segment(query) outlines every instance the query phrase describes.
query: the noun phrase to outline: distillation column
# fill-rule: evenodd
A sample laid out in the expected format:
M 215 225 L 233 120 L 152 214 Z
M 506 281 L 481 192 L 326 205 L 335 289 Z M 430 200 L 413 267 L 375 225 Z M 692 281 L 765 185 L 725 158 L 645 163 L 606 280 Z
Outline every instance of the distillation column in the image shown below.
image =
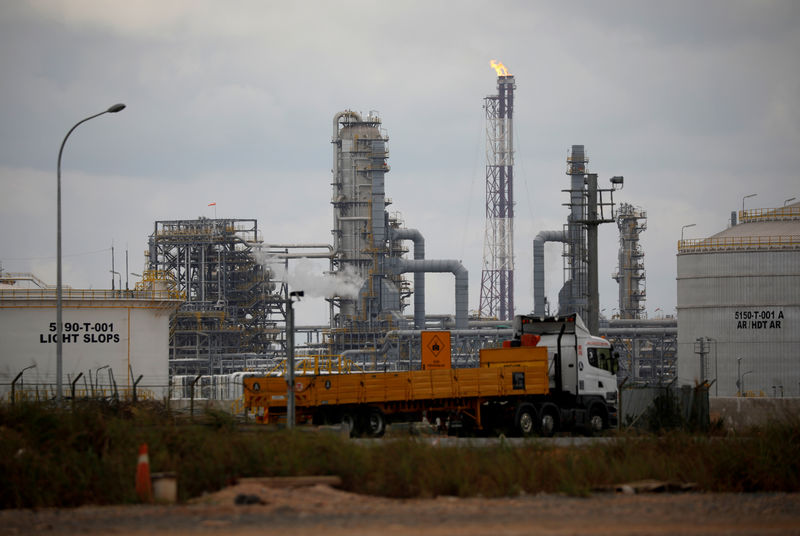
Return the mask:
M 619 318 L 624 319 L 642 319 L 645 307 L 644 303 L 646 295 L 645 284 L 644 253 L 640 245 L 640 235 L 647 227 L 646 214 L 642 209 L 623 202 L 620 206 L 616 219 L 619 231 L 619 238 L 618 271 L 611 276 L 619 284 Z
M 566 239 L 564 250 L 564 260 L 565 284 L 559 294 L 559 314 L 577 313 L 583 318 L 587 318 L 588 306 L 588 285 L 587 244 L 586 229 L 583 223 L 587 218 L 585 195 L 585 183 L 587 171 L 588 157 L 585 153 L 583 145 L 572 145 L 571 154 L 567 158 L 567 174 L 570 178 L 570 197 L 568 222 L 565 229 Z
M 365 282 L 358 297 L 339 297 L 339 313 L 333 322 L 336 328 L 354 322 L 372 322 L 381 311 L 399 310 L 399 290 L 385 280 L 384 260 L 387 253 L 387 234 L 385 213 L 386 201 L 384 187 L 384 175 L 388 170 L 386 140 L 380 129 L 381 119 L 371 114 L 364 119 L 359 113 L 348 110 L 335 114 L 333 124 L 333 181 L 332 185 L 334 269 L 348 274 Z

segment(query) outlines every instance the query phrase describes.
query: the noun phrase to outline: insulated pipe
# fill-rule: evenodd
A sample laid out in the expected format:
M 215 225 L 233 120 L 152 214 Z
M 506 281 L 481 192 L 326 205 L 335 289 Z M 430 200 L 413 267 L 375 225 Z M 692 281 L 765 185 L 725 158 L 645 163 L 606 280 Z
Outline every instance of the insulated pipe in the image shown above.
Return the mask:
M 395 337 L 413 337 L 420 336 L 423 330 L 392 330 L 387 332 L 385 337 L 384 342 L 380 348 L 376 347 L 346 350 L 340 354 L 340 358 L 348 358 L 355 355 L 363 355 L 367 354 L 384 355 L 391 347 L 396 345 L 400 341 Z M 513 329 L 456 329 L 447 331 L 453 336 L 476 336 L 499 337 L 513 337 Z
M 456 329 L 466 329 L 468 325 L 468 271 L 458 260 L 417 260 L 397 259 L 393 262 L 396 273 L 419 272 L 449 272 L 454 274 L 455 278 L 455 325 Z
M 566 233 L 562 230 L 558 231 L 542 231 L 538 233 L 533 242 L 533 283 L 534 305 L 534 315 L 539 316 L 545 315 L 545 291 L 544 246 L 545 242 L 566 242 L 567 238 Z
M 658 336 L 677 335 L 678 331 L 677 327 L 629 327 L 627 328 L 600 328 L 599 332 L 601 336 L 631 337 Z
M 674 319 L 615 319 L 609 320 L 608 328 L 616 328 L 633 326 L 646 327 L 677 327 L 677 319 L 673 318 Z
M 457 329 L 447 330 L 451 335 L 456 336 L 462 335 L 465 336 L 485 336 L 489 337 L 502 336 L 512 337 L 514 333 L 514 329 L 503 328 L 505 329 Z M 395 336 L 402 337 L 408 337 L 419 336 L 423 330 L 394 330 L 387 332 L 386 337 L 387 341 L 391 337 Z
M 425 329 L 425 276 L 424 272 L 414 272 L 414 327 L 418 329 Z M 414 244 L 414 251 L 413 255 L 415 260 L 424 260 L 425 256 L 425 240 L 421 233 L 416 229 L 392 229 L 390 233 L 391 240 L 412 240 Z
M 334 115 L 333 122 L 333 140 L 336 140 L 338 138 L 339 128 L 339 122 L 342 117 L 349 116 L 354 118 L 358 121 L 362 121 L 361 115 L 357 112 L 349 110 L 345 110 L 339 112 Z
M 322 249 L 326 248 L 332 252 L 333 250 L 333 246 L 329 244 L 319 243 L 311 243 L 305 244 L 301 243 L 279 244 L 260 244 L 253 242 L 249 242 L 246 244 L 268 249 L 313 249 L 319 248 Z

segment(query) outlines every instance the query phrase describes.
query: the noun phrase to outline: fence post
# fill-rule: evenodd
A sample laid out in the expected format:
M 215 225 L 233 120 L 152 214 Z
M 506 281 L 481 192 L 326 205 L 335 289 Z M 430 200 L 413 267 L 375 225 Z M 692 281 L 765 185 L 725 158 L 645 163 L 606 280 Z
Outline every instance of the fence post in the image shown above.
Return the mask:
M 132 392 L 133 403 L 137 403 L 137 386 L 143 377 L 143 375 L 141 375 L 134 381 L 133 386 L 133 394 Z
M 199 381 L 203 374 L 199 374 L 192 382 L 191 386 L 191 390 L 190 413 L 191 419 L 193 422 L 194 412 L 194 394 L 195 384 Z
M 75 384 L 83 375 L 82 371 L 71 383 L 71 401 L 73 410 L 74 412 L 75 400 Z

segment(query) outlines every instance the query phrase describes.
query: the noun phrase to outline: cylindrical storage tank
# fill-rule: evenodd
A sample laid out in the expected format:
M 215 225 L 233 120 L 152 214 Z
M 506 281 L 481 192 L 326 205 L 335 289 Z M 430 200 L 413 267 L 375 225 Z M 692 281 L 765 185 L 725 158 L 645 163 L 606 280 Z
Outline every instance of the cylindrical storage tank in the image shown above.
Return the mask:
M 800 203 L 789 207 L 749 210 L 740 214 L 740 223 L 708 238 L 679 241 L 677 261 L 678 375 L 680 384 L 699 384 L 702 380 L 715 381 L 710 388 L 710 396 L 800 396 L 800 362 L 797 357 L 800 324 Z M 706 378 L 701 378 L 701 350 Z
M 73 384 L 76 397 L 132 399 L 135 383 L 137 398 L 153 397 L 161 400 L 169 395 L 169 319 L 184 300 L 173 291 L 155 288 L 144 290 L 89 290 L 65 288 L 63 292 L 62 371 L 62 393 L 65 398 L 72 396 Z M 15 396 L 19 399 L 52 399 L 57 392 L 57 290 L 51 287 L 42 289 L 0 289 L 0 382 L 0 398 L 8 397 L 12 382 L 16 377 Z

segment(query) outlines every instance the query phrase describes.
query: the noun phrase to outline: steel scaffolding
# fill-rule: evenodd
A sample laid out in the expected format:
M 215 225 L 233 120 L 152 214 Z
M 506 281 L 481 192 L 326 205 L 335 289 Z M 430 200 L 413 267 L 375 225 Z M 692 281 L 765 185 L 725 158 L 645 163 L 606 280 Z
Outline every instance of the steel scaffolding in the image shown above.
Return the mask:
M 498 94 L 484 97 L 487 123 L 486 209 L 486 222 L 479 308 L 479 317 L 510 320 L 514 314 L 514 300 L 513 205 L 513 113 L 515 81 L 512 75 L 497 76 Z
M 285 302 L 285 284 L 273 280 L 269 267 L 260 264 L 253 255 L 253 248 L 261 243 L 256 219 L 214 219 L 201 218 L 194 220 L 156 221 L 153 234 L 149 238 L 148 269 L 168 273 L 175 282 L 175 289 L 185 295 L 186 300 L 170 321 L 170 374 L 223 374 L 246 369 L 248 360 L 268 358 L 284 350 Z

